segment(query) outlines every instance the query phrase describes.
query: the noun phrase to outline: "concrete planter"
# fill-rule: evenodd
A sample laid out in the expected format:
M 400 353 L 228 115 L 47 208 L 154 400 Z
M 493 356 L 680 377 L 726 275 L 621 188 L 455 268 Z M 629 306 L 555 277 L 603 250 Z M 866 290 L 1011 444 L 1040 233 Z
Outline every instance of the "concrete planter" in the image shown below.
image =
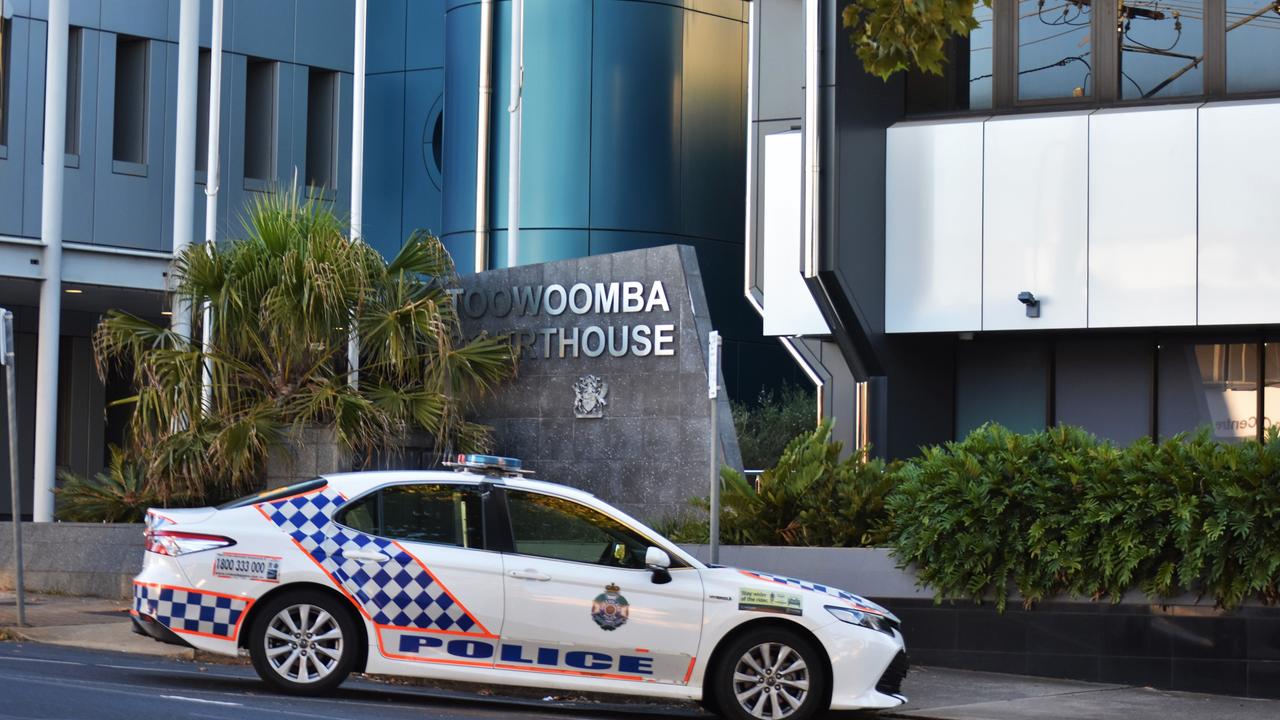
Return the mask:
M 126 599 L 132 597 L 132 579 L 141 569 L 144 551 L 143 524 L 52 523 L 23 523 L 25 583 L 27 591 Z M 14 561 L 11 522 L 0 523 L 0 588 L 12 590 L 15 586 Z

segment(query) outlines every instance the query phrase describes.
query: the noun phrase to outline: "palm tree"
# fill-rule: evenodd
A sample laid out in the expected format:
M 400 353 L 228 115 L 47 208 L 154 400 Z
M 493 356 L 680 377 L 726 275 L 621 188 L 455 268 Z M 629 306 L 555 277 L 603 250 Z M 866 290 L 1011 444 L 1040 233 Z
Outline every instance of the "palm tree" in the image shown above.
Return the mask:
M 244 239 L 220 244 L 214 249 L 193 245 L 175 259 L 176 293 L 193 308 L 209 301 L 213 319 L 210 346 L 202 352 L 198 317 L 190 340 L 136 316 L 111 310 L 100 323 L 94 337 L 98 372 L 104 376 L 115 366 L 130 370 L 138 394 L 121 402 L 134 404 L 129 430 L 131 451 L 162 499 L 206 500 L 259 488 L 268 450 L 288 443 L 303 427 L 331 427 L 342 447 L 364 455 L 395 445 L 410 430 L 423 430 L 435 437 L 437 447 L 466 451 L 487 449 L 489 429 L 465 420 L 472 399 L 489 392 L 514 373 L 514 353 L 507 337 L 463 339 L 450 289 L 458 284 L 452 260 L 438 238 L 424 232 L 415 233 L 389 263 L 367 244 L 347 239 L 344 226 L 326 205 L 299 198 L 297 190 L 262 195 L 247 213 Z M 347 383 L 348 331 L 354 321 L 361 342 L 358 389 Z M 211 398 L 204 404 L 199 388 L 207 360 Z

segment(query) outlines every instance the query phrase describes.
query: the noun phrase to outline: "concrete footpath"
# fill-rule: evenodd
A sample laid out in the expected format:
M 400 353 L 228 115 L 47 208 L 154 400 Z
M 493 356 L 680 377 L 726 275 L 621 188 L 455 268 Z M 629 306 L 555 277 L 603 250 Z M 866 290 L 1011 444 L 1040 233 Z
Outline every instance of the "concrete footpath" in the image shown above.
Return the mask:
M 914 667 L 903 685 L 910 702 L 900 708 L 875 714 L 839 714 L 843 717 L 910 718 L 914 720 L 1022 720 L 1070 718 L 1080 720 L 1121 718 L 1127 720 L 1275 720 L 1280 717 L 1280 701 L 1154 690 L 1149 688 L 1081 682 L 927 667 Z M 27 627 L 15 627 L 16 613 L 14 593 L 0 591 L 0 640 L 13 640 L 192 660 L 194 651 L 160 643 L 131 632 L 127 602 L 81 597 L 42 595 L 28 596 Z
M 192 649 L 160 643 L 132 632 L 128 602 L 85 597 L 27 594 L 26 599 L 26 627 L 17 627 L 16 595 L 12 592 L 0 590 L 0 638 L 98 650 L 106 650 L 187 659 L 195 657 Z

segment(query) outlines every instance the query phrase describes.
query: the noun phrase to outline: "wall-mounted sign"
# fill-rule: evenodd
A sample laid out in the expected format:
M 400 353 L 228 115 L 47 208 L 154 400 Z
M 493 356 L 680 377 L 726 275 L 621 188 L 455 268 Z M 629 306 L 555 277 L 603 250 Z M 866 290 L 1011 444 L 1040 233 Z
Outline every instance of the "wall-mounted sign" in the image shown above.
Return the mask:
M 522 327 L 511 330 L 524 354 L 545 358 L 624 356 L 675 356 L 675 323 L 630 322 L 625 316 L 633 314 L 671 313 L 663 281 L 656 280 L 649 283 L 633 281 L 538 285 L 518 285 L 467 289 L 462 296 L 460 310 L 464 318 L 519 318 L 524 325 L 528 318 L 539 317 L 550 323 L 576 316 L 589 316 L 598 322 L 582 326 L 566 325 L 564 321 L 535 329 Z
M 461 277 L 462 292 L 455 299 L 465 334 L 509 335 L 522 350 L 517 376 L 479 404 L 469 419 L 492 427 L 495 453 L 521 458 L 534 477 L 582 488 L 644 518 L 655 519 L 688 512 L 690 499 L 706 495 L 712 429 L 708 391 L 706 338 L 712 329 L 695 252 L 692 247 L 673 245 L 482 272 Z M 719 443 L 723 463 L 741 467 L 726 392 L 718 393 Z

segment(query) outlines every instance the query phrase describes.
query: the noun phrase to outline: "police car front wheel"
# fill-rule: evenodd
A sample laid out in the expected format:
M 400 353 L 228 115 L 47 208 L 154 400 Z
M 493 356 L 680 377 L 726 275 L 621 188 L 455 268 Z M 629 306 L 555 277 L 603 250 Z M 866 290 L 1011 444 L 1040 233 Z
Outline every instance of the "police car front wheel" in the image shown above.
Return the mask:
M 323 593 L 305 591 L 289 593 L 274 599 L 256 615 L 250 638 L 250 652 L 255 669 L 264 680 L 278 688 L 295 694 L 317 694 L 336 687 L 348 676 L 354 665 L 359 645 L 356 626 L 345 606 L 335 599 Z
M 816 647 L 800 634 L 780 627 L 768 627 L 750 632 L 735 640 L 725 653 L 714 678 L 715 705 L 722 716 L 738 720 L 807 720 L 824 708 L 827 698 L 827 678 Z

